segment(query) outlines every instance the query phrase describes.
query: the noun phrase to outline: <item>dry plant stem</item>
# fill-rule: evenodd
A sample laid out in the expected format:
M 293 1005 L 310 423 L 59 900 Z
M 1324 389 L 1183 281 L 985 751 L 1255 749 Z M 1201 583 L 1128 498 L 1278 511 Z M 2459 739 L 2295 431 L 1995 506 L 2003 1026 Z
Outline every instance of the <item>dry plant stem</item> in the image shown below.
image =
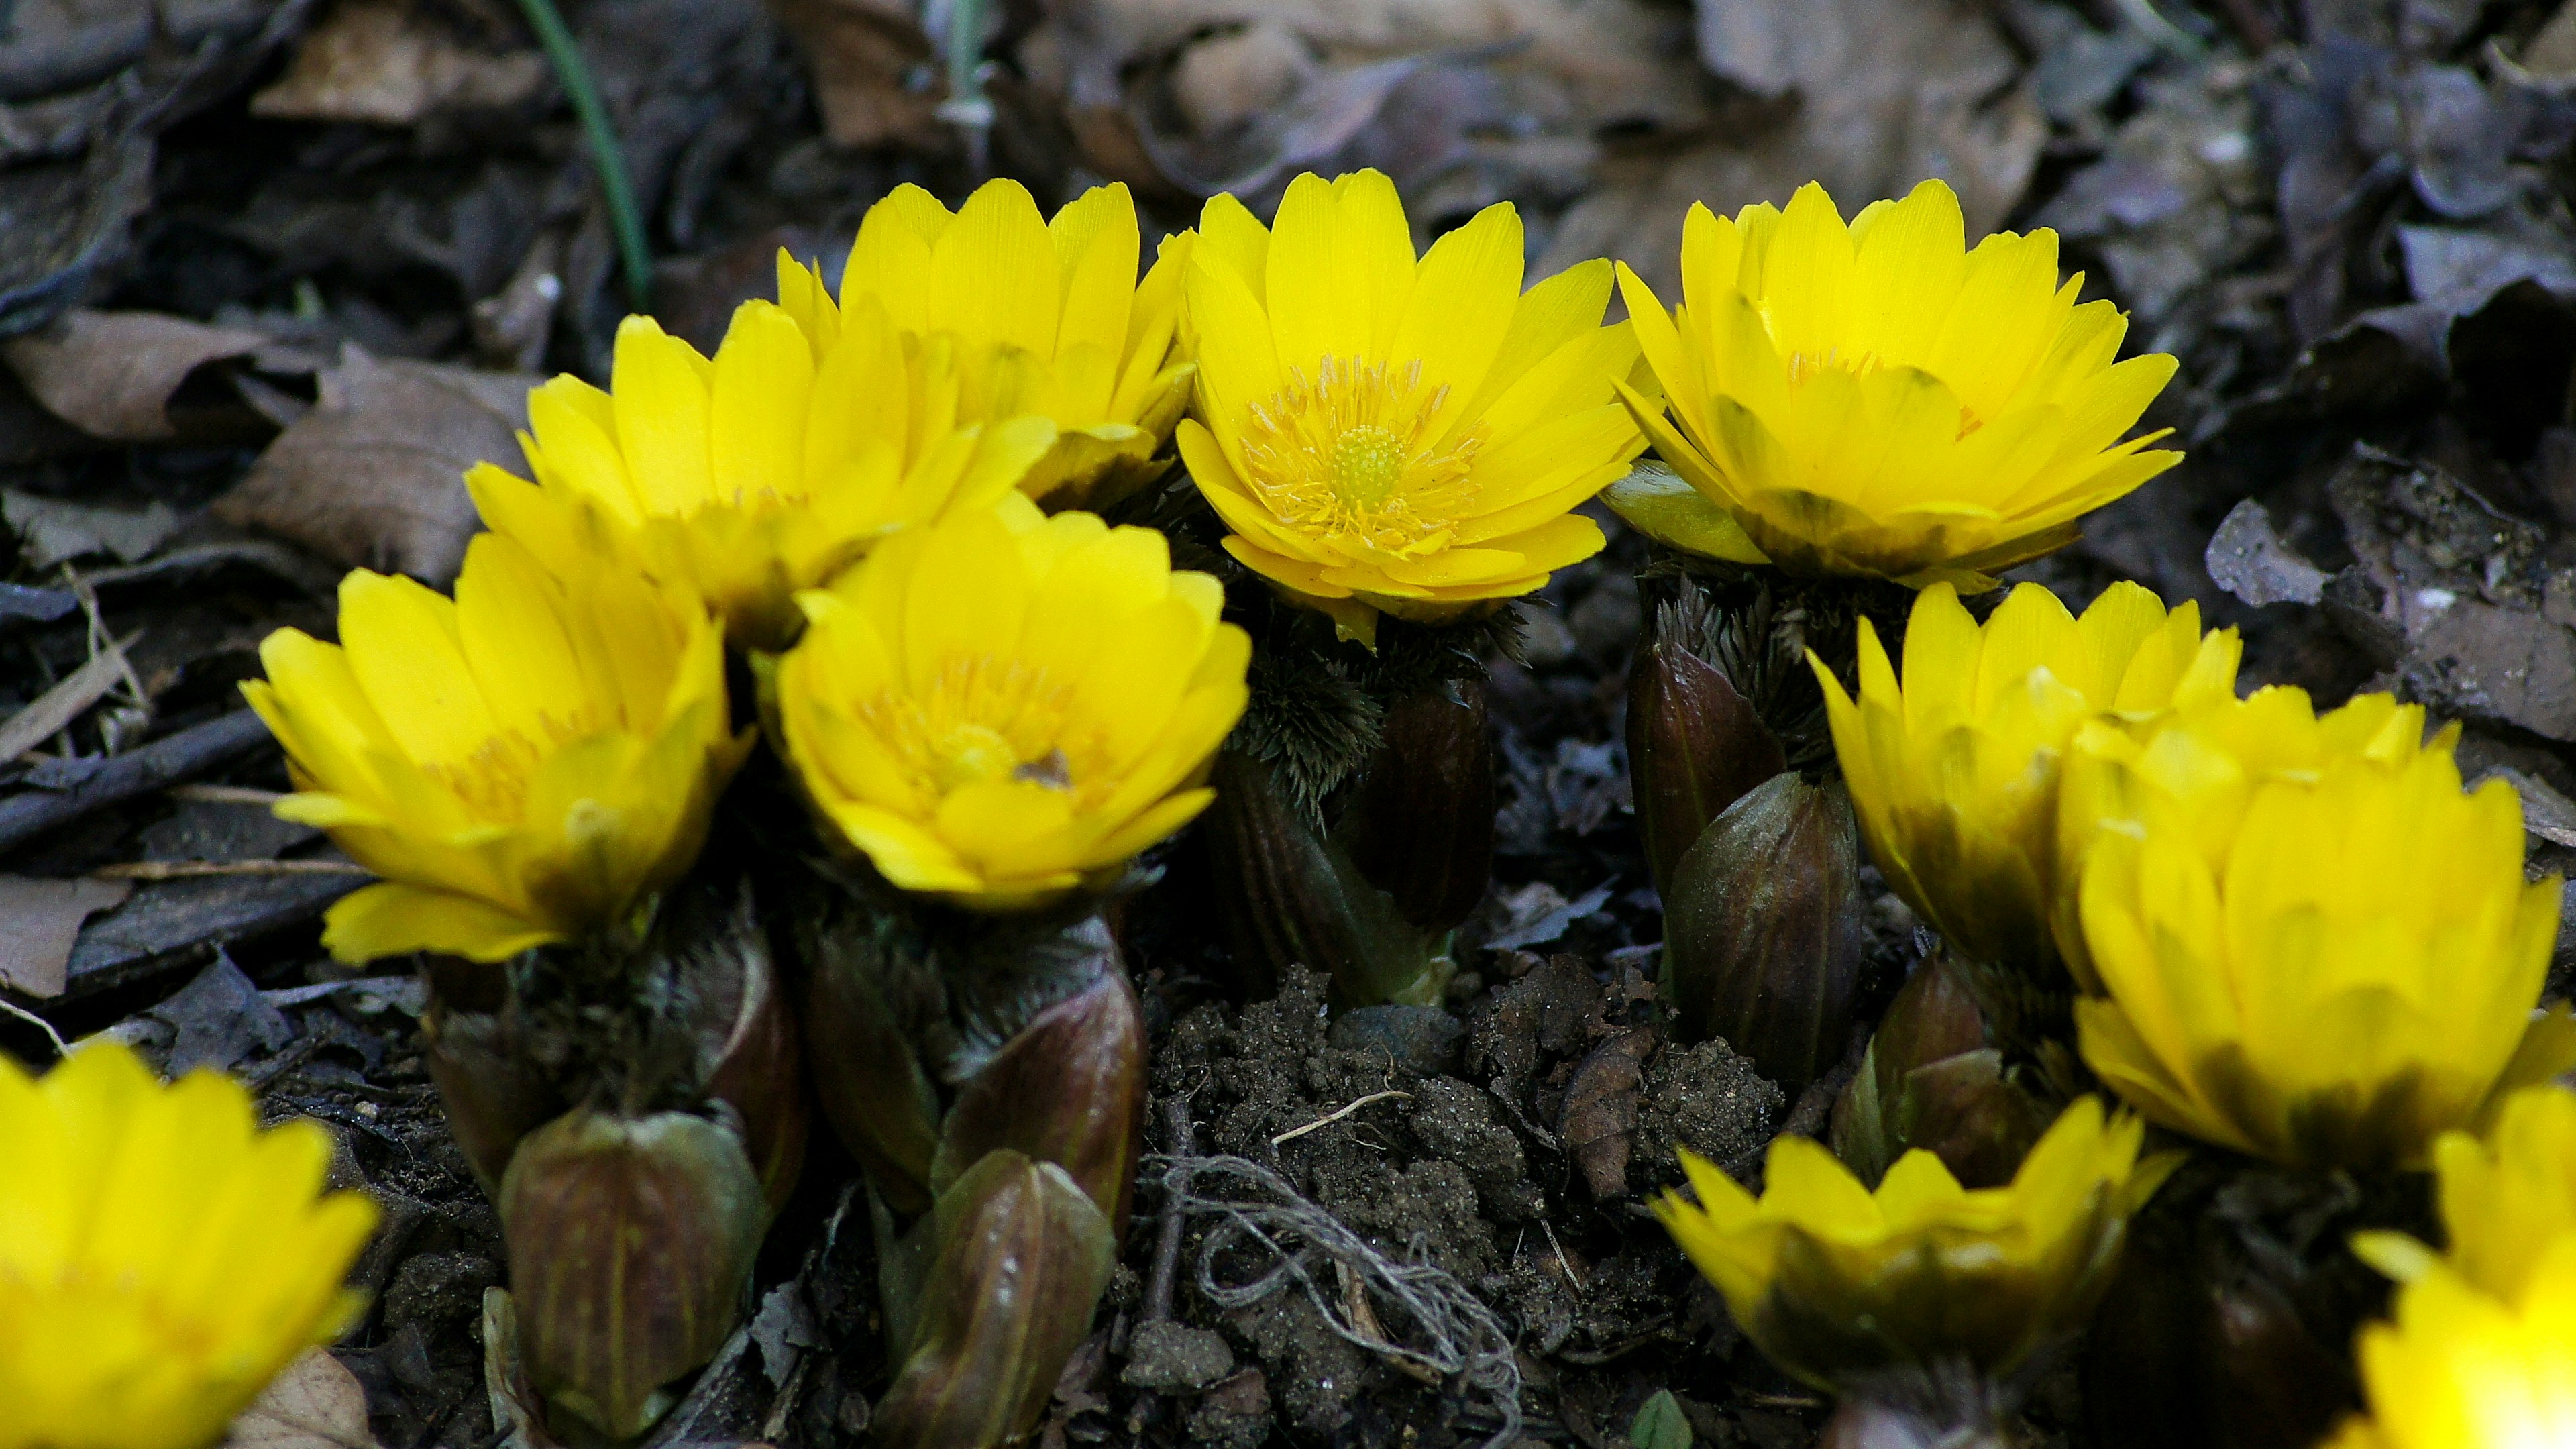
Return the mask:
M 151 698 L 128 660 L 125 650 L 133 641 L 133 636 L 122 642 L 118 641 L 105 624 L 94 589 L 68 561 L 61 566 L 67 587 L 77 598 L 88 622 L 90 647 L 94 656 L 103 653 L 114 656 L 122 678 L 136 707 L 148 712 L 151 708 Z
M 71 788 L 59 791 L 26 790 L 0 801 L 0 851 L 14 849 L 46 831 L 82 817 L 94 811 L 225 763 L 257 747 L 274 745 L 268 729 L 251 710 L 243 709 L 182 731 L 106 761 L 95 773 Z
M 1277 1135 L 1270 1140 L 1270 1146 L 1275 1149 L 1294 1139 L 1304 1136 L 1342 1119 L 1364 1107 L 1380 1101 L 1393 1099 L 1410 1100 L 1412 1094 L 1399 1090 L 1388 1090 L 1363 1096 L 1320 1118 Z
M 69 1057 L 69 1047 L 65 1040 L 49 1021 L 37 1014 L 0 997 L 0 1011 L 36 1027 L 47 1039 L 60 1059 Z
M 289 859 L 279 860 L 207 861 L 148 861 L 110 864 L 91 872 L 96 878 L 147 881 L 240 876 L 324 875 L 369 876 L 373 872 L 351 862 Z
M 1167 1193 L 1159 1214 L 1155 1252 L 1152 1263 L 1143 1321 L 1148 1323 L 1171 1319 L 1186 1219 L 1179 1197 Z M 1164 1114 L 1172 1155 L 1183 1159 L 1196 1155 L 1195 1129 L 1187 1096 L 1165 1099 Z
M 1331 1332 L 1413 1376 L 1460 1377 L 1488 1401 L 1498 1426 L 1486 1449 L 1501 1449 L 1521 1437 L 1521 1375 L 1509 1331 L 1492 1309 L 1446 1271 L 1423 1258 L 1417 1241 L 1412 1262 L 1389 1258 L 1271 1169 L 1239 1156 L 1184 1157 L 1160 1154 L 1145 1158 L 1144 1168 L 1159 1172 L 1166 1203 L 1185 1213 L 1221 1219 L 1203 1240 L 1197 1258 L 1194 1287 L 1210 1305 L 1226 1310 L 1249 1307 L 1296 1285 Z M 1233 1252 L 1248 1253 L 1264 1266 L 1248 1280 L 1233 1283 L 1218 1278 L 1218 1261 Z M 1341 1284 L 1344 1273 L 1392 1313 L 1353 1314 Z M 1394 1341 L 1383 1321 L 1395 1314 L 1421 1346 Z
M 617 243 L 632 311 L 641 313 L 651 310 L 651 262 L 643 224 L 615 128 L 579 49 L 552 0 L 518 0 L 572 105 L 600 176 L 603 197 Z

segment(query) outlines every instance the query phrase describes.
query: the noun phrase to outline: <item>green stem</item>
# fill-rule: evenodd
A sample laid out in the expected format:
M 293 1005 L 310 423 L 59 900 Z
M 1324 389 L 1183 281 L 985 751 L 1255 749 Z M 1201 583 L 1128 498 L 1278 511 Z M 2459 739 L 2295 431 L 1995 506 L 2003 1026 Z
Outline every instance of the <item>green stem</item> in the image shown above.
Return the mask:
M 650 309 L 651 262 L 642 220 L 616 131 L 587 65 L 553 0 L 518 0 L 572 104 L 599 174 L 633 312 L 643 313 Z

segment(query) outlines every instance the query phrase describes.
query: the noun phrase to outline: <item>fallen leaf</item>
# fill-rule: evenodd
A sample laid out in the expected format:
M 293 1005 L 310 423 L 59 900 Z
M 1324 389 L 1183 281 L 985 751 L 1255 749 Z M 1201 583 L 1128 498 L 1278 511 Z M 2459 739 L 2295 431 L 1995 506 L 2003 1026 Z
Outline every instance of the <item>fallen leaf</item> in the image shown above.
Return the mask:
M 293 1041 L 296 1030 L 277 1005 L 267 1000 L 225 952 L 218 950 L 214 959 L 186 987 L 142 1013 L 168 1025 L 177 1033 L 165 1068 L 173 1078 L 200 1067 L 227 1072 L 256 1049 L 273 1052 Z
M 140 510 L 87 506 L 11 490 L 0 491 L 0 517 L 19 535 L 22 560 L 33 568 L 46 569 L 64 561 L 104 553 L 128 564 L 139 562 L 159 549 L 177 527 L 177 515 L 166 505 L 155 501 Z
M 1638 1026 L 1606 1041 L 1583 1060 L 1568 1081 L 1560 1115 L 1559 1135 L 1596 1201 L 1607 1201 L 1625 1194 L 1643 1078 L 1641 1065 L 1657 1044 L 1653 1029 Z
M 1566 213 L 1535 270 L 1549 273 L 1595 255 L 1627 260 L 1670 301 L 1677 300 L 1679 243 L 1685 214 L 1695 200 L 1724 215 L 1756 202 L 1784 203 L 1805 181 L 1821 181 L 1847 212 L 1937 176 L 1958 190 L 1972 241 L 1997 227 L 2022 196 L 2047 137 L 2047 125 L 2016 60 L 1982 7 L 1959 0 L 1699 0 L 1701 56 L 1717 74 L 1756 94 L 1795 98 L 1769 126 L 1732 131 L 1675 155 L 1635 157 L 1610 168 L 1604 184 Z
M 402 0 L 347 0 L 308 34 L 282 77 L 250 98 L 250 113 L 269 118 L 407 125 L 441 110 L 502 108 L 530 99 L 547 83 L 548 73 L 544 56 L 532 50 L 493 54 L 466 48 L 438 25 L 424 23 L 415 6 Z
M 930 64 L 933 51 L 911 5 L 903 0 L 770 0 L 770 7 L 806 56 L 828 139 L 843 147 L 870 146 L 924 134 L 935 126 L 936 109 L 945 95 Z
M 264 334 L 240 328 L 220 327 L 156 313 L 73 310 L 47 330 L 0 344 L 1 353 L 32 395 L 50 411 L 94 437 L 117 442 L 167 441 L 179 435 L 167 413 L 168 403 L 197 368 L 217 360 L 248 355 L 268 343 Z
M 319 405 L 276 439 L 243 480 L 213 506 L 225 522 L 270 529 L 347 565 L 395 570 L 439 583 L 454 577 L 478 520 L 461 480 L 465 468 L 483 459 L 521 467 L 514 430 L 526 424 L 526 391 L 542 379 L 525 374 L 480 372 L 444 364 L 378 360 L 352 344 L 339 365 L 318 375 Z
M 1504 905 L 1509 914 L 1505 927 L 1485 941 L 1487 949 L 1504 950 L 1549 943 L 1560 939 L 1573 923 L 1596 914 L 1610 899 L 1609 887 L 1597 887 L 1570 902 L 1552 886 L 1544 882 L 1534 882 L 1504 895 Z
M 71 724 L 133 671 L 123 652 L 140 634 L 116 641 L 56 683 L 0 725 L 0 764 L 15 760 Z
M 2229 512 L 2208 543 L 2204 561 L 2213 582 L 2242 601 L 2257 607 L 2285 601 L 2311 605 L 2320 601 L 2327 575 L 2280 538 L 2265 507 L 2253 499 L 2244 499 Z
M 90 914 L 120 905 L 134 889 L 131 882 L 82 879 L 63 880 L 0 876 L 0 986 L 30 997 L 48 998 L 60 995 L 67 984 L 67 966 L 82 924 Z
M 326 1350 L 317 1346 L 297 1357 L 235 1420 L 221 1449 L 377 1449 L 370 1427 L 364 1391 L 355 1376 Z

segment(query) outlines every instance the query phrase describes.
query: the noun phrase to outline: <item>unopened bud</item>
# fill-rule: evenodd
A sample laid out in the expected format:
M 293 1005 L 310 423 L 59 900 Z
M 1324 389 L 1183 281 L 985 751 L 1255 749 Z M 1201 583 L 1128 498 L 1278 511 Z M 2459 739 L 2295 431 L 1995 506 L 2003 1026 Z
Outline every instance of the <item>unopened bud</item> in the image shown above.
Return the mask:
M 2005 1075 L 2002 1053 L 1987 1045 L 1982 1013 L 1959 970 L 1946 954 L 1938 954 L 1921 963 L 1882 1016 L 1861 1068 L 1836 1103 L 1830 1134 L 1835 1152 L 1866 1182 L 1875 1182 L 1909 1148 L 1932 1150 L 1968 1188 L 1996 1187 L 2010 1181 L 2022 1158 L 2046 1127 L 2044 1108 Z
M 522 1138 L 564 1111 L 563 1099 L 528 1049 L 526 1024 L 514 1001 L 455 994 L 441 973 L 432 971 L 429 1000 L 422 1016 L 426 1068 L 439 1093 L 451 1136 L 487 1193 L 496 1191 Z
M 1321 835 L 1285 797 L 1269 766 L 1232 749 L 1220 754 L 1210 778 L 1218 796 L 1205 817 L 1217 902 L 1246 994 L 1257 998 L 1275 991 L 1281 972 L 1298 964 L 1326 972 L 1341 1005 L 1374 1005 L 1422 994 L 1444 976 L 1424 932 L 1406 919 L 1391 896 L 1368 880 L 1342 845 Z
M 972 1449 L 1021 1439 L 1035 1429 L 1067 1361 L 1089 1331 L 1092 1314 L 1115 1266 L 1116 1242 L 1106 1215 L 1064 1169 L 1008 1150 L 992 1152 L 966 1170 L 940 1197 L 930 1226 L 936 1253 L 918 1287 L 901 1369 L 876 1414 L 871 1440 L 892 1449 Z
M 865 901 L 820 879 L 805 881 L 789 902 L 789 915 L 807 975 L 801 1013 L 811 1074 L 822 1113 L 845 1148 L 868 1170 L 870 1181 L 892 1209 L 909 1217 L 928 1211 L 933 1201 L 929 1182 L 943 1108 L 916 1049 L 917 1033 L 896 1010 L 898 1001 L 938 1000 L 925 947 L 897 913 L 872 910 Z
M 1132 1193 L 1145 1101 L 1146 1048 L 1142 1021 L 1132 989 L 1113 963 L 1091 986 L 1044 1009 L 1006 1043 L 964 1087 L 945 1122 L 930 1174 L 933 1191 L 944 1193 L 977 1161 L 1005 1149 L 1061 1166 L 1107 1216 L 1114 1234 L 1123 1234 Z M 1087 924 L 1107 952 L 1116 950 L 1095 918 Z
M 1810 786 L 1796 772 L 1782 772 L 1750 791 L 1714 820 L 1682 859 L 1664 904 L 1669 984 L 1684 1042 L 1721 1037 L 1792 1097 L 1842 1057 L 1850 1028 L 1863 944 L 1858 887 L 1858 843 L 1849 801 L 1840 781 Z
M 1711 821 L 1752 788 L 1788 768 L 1782 746 L 1725 674 L 1686 648 L 1668 617 L 1655 638 L 1638 651 L 1630 672 L 1626 730 L 1635 814 L 1650 872 L 1658 892 L 1669 892 L 1683 856 Z
M 615 1439 L 633 1438 L 652 1425 L 670 1405 L 662 1386 L 708 1363 L 730 1334 L 767 1216 L 762 1185 L 740 1140 L 730 1128 L 691 1114 L 668 1112 L 632 1118 L 581 1107 L 526 1136 L 510 1165 L 498 1195 L 527 1378 L 552 1407 Z
M 1388 894 L 1400 915 L 1428 937 L 1456 929 L 1482 900 L 1492 873 L 1496 807 L 1495 761 L 1487 723 L 1486 688 L 1480 679 L 1418 689 L 1394 701 L 1386 714 L 1378 747 L 1357 780 L 1334 831 L 1364 878 Z

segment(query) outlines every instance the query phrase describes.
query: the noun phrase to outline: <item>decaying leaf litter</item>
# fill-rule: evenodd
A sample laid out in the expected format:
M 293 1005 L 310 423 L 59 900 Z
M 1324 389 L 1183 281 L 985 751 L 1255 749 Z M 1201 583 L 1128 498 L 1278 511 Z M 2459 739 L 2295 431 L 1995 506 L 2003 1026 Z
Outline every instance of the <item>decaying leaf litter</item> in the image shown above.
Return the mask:
M 2090 520 L 2084 542 L 2022 571 L 2076 600 L 2125 575 L 2246 631 L 2249 675 L 2337 698 L 2390 686 L 2467 725 L 2461 761 L 2523 793 L 2538 873 L 2576 858 L 2576 233 L 2576 7 L 2455 0 L 2067 4 L 1933 0 L 1531 0 L 1395 7 L 1093 0 L 988 15 L 985 126 L 943 90 L 946 5 L 926 17 L 893 0 L 595 0 L 567 12 L 614 121 L 651 244 L 654 313 L 705 348 L 786 247 L 834 274 L 861 209 L 901 180 L 957 196 L 983 164 L 1053 200 L 1103 177 L 1129 183 L 1150 220 L 1178 227 L 1218 188 L 1265 210 L 1296 171 L 1386 170 L 1427 233 L 1507 199 L 1527 218 L 1534 274 L 1606 252 L 1669 291 L 1682 207 L 1780 200 L 1809 178 L 1858 197 L 1949 179 L 1974 229 L 2044 225 L 2183 373 L 2149 421 L 2179 430 L 2190 462 Z M 339 1135 L 338 1177 L 385 1203 L 386 1227 L 356 1275 L 378 1300 L 367 1325 L 235 1430 L 241 1444 L 533 1442 L 485 1371 L 483 1290 L 501 1279 L 498 1221 L 445 1129 L 421 1061 L 416 983 L 327 966 L 313 923 L 363 877 L 313 832 L 267 815 L 284 769 L 234 689 L 280 624 L 326 633 L 341 566 L 451 578 L 475 520 L 456 475 L 478 457 L 511 462 L 534 374 L 602 375 L 627 292 L 614 226 L 560 85 L 513 8 L 466 0 L 19 0 L 0 50 L 0 494 L 17 564 L 0 597 L 10 779 L 0 800 L 0 1043 L 40 1061 L 51 1037 L 110 1031 L 174 1070 L 213 1064 Z M 1093 1339 L 1068 1366 L 1041 1437 L 1079 1443 L 1626 1442 L 1633 1431 L 1762 1446 L 1810 1443 L 1824 1406 L 1752 1352 L 1641 1205 L 1683 1146 L 1747 1172 L 1776 1131 L 1821 1134 L 1838 1077 L 1789 1095 L 1723 1046 L 1664 1043 L 1652 983 L 1658 915 L 1628 793 L 1622 711 L 1643 548 L 1620 536 L 1606 555 L 1562 572 L 1494 659 L 1498 865 L 1442 1004 L 1325 1015 L 1320 983 L 1296 973 L 1240 1000 L 1194 835 L 1165 852 L 1163 882 L 1127 907 L 1130 956 L 1157 1051 L 1140 1205 Z M 826 1155 L 808 1173 L 755 1274 L 756 1310 L 655 1440 L 847 1443 L 884 1387 L 870 1243 L 845 1163 Z M 1909 917 L 1871 876 L 1868 1021 L 1920 949 Z M 2029 1414 L 2052 1443 L 2077 1431 L 2046 1393 Z

